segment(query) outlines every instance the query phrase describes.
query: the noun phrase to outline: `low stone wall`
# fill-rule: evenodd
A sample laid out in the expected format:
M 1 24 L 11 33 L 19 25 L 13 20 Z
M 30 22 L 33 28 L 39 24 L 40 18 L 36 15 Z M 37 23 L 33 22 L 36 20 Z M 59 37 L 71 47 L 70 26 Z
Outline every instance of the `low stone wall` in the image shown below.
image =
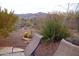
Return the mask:
M 57 50 L 54 55 L 55 56 L 79 56 L 79 46 L 77 46 L 63 39 L 61 40 L 63 41 L 61 41 L 59 46 Z
M 36 33 L 32 34 L 34 35 L 32 39 L 28 45 L 26 47 L 24 51 L 24 55 L 26 56 L 30 56 L 35 50 L 37 48 L 40 41 L 43 36 L 40 35 Z

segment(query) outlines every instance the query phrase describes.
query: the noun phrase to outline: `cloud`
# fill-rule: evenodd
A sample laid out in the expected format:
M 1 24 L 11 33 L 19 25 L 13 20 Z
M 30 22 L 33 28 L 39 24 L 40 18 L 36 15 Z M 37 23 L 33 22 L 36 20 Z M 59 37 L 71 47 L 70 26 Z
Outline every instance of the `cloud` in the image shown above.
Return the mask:
M 50 11 L 58 10 L 62 9 L 60 10 L 66 10 L 64 8 L 68 7 L 64 5 L 67 5 L 67 3 L 74 3 L 72 2 L 76 3 L 79 1 L 77 0 L 72 0 L 74 1 L 70 0 L 0 0 L 0 4 L 3 8 L 7 8 L 10 12 L 11 9 L 15 11 L 15 13 L 29 13 L 42 12 L 49 12 L 47 11 L 51 12 Z M 61 6 L 65 7 L 63 8 L 59 7 Z

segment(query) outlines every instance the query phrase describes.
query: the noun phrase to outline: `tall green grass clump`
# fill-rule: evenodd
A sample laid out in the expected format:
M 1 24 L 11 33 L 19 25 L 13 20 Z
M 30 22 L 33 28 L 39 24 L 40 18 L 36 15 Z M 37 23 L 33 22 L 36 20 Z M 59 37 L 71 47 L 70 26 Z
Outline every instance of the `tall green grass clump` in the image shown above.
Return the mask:
M 51 41 L 56 42 L 63 40 L 61 39 L 64 38 L 65 38 L 69 36 L 68 28 L 64 25 L 65 24 L 61 22 L 61 20 L 56 17 L 52 17 L 54 18 L 48 18 L 45 22 L 42 28 L 42 32 L 41 32 L 43 36 L 43 40 L 47 42 L 53 42 Z

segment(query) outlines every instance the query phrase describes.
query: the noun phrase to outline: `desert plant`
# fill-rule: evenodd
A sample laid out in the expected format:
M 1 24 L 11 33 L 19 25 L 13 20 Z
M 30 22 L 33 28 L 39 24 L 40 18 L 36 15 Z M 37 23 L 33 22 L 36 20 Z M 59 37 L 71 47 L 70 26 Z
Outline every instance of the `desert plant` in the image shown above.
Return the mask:
M 52 42 L 50 41 L 57 42 L 59 41 L 63 38 L 65 38 L 69 36 L 68 29 L 64 24 L 65 23 L 59 22 L 62 21 L 57 18 L 53 17 L 53 18 L 54 19 L 50 18 L 47 20 L 46 21 L 42 29 L 41 35 L 42 34 L 43 35 L 43 39 L 47 42 Z
M 32 22 L 33 21 L 27 20 L 26 22 L 26 26 L 29 27 L 31 27 L 33 25 Z
M 78 33 L 79 31 L 79 11 L 77 12 L 76 13 L 76 19 L 75 17 L 77 26 Z
M 8 10 L 6 9 L 1 10 L 1 7 L 0 10 L 0 36 L 7 37 L 10 31 L 11 32 L 12 32 L 14 28 L 15 23 L 18 18 L 18 17 L 14 15 L 13 11 L 8 12 Z
M 24 34 L 24 38 L 31 38 L 31 34 L 29 32 L 25 32 Z

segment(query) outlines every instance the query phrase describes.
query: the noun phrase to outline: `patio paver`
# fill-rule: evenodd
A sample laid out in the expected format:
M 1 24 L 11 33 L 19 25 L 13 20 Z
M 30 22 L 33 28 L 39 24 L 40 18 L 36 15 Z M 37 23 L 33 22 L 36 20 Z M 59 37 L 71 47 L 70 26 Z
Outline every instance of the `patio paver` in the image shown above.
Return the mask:
M 8 47 L 1 47 L 3 48 L 0 47 L 1 48 L 0 51 L 0 55 L 4 55 L 7 54 L 12 53 L 12 48 L 13 48 L 13 53 L 16 52 L 23 52 L 24 50 L 25 49 L 18 48 Z

